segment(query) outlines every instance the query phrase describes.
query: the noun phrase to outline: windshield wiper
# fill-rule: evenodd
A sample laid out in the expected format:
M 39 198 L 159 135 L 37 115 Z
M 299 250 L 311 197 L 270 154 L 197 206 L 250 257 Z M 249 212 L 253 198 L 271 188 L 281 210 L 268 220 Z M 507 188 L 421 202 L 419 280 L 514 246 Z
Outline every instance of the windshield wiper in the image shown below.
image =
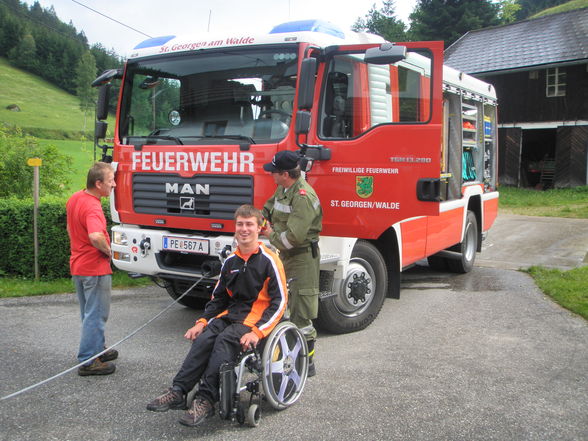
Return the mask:
M 143 136 L 139 136 L 133 135 L 134 136 L 129 136 L 129 139 L 133 139 L 133 138 L 141 140 L 145 140 L 146 141 L 142 143 L 144 144 L 152 144 L 159 139 L 163 139 L 167 141 L 173 141 L 177 144 L 184 145 L 184 144 L 181 139 L 175 136 L 150 134 L 152 135 Z M 137 143 L 132 143 L 135 144 Z
M 154 141 L 159 139 L 164 140 L 170 140 L 175 142 L 180 145 L 184 144 L 181 140 L 180 138 L 174 136 L 164 135 L 149 135 L 145 137 L 144 136 L 147 145 L 150 141 Z
M 229 134 L 225 135 L 206 135 L 202 136 L 198 135 L 193 135 L 181 136 L 184 138 L 189 138 L 208 139 L 206 138 L 215 139 L 228 139 L 241 140 L 245 140 L 252 144 L 256 144 L 255 140 L 251 137 L 244 135 L 232 135 Z
M 135 150 L 140 151 L 144 145 L 151 145 L 155 144 L 157 140 L 170 140 L 174 142 L 179 145 L 185 144 L 178 138 L 173 136 L 161 135 L 157 135 L 151 134 L 147 136 L 128 136 L 129 144 L 134 145 Z

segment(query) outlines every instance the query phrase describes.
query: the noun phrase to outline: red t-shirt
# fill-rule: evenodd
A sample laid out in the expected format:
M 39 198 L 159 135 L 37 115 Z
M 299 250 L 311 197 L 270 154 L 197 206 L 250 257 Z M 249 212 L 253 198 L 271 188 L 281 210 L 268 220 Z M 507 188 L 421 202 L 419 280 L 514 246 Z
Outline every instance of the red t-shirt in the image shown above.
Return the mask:
M 70 239 L 70 248 L 71 252 L 70 263 L 70 270 L 72 275 L 83 276 L 98 276 L 112 274 L 110 262 L 110 257 L 92 245 L 89 237 L 89 233 L 101 232 L 109 243 L 110 239 L 106 227 L 106 221 L 101 204 L 100 199 L 82 190 L 73 194 L 67 202 L 66 206 L 68 231 Z

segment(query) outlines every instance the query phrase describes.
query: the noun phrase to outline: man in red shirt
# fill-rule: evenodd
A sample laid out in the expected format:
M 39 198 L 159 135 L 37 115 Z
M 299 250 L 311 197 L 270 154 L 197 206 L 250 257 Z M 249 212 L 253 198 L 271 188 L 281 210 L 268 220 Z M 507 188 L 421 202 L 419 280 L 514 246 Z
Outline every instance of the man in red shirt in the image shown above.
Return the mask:
M 89 171 L 87 178 L 87 188 L 73 194 L 66 203 L 67 221 L 67 229 L 70 240 L 70 269 L 80 305 L 82 326 L 78 360 L 82 362 L 103 351 L 105 346 L 104 330 L 110 308 L 112 270 L 110 264 L 111 253 L 109 236 L 107 230 L 106 220 L 101 205 L 101 197 L 108 197 L 115 186 L 114 172 L 110 164 L 97 161 Z M 115 372 L 115 366 L 111 361 L 118 357 L 117 350 L 110 350 L 91 362 L 83 365 L 77 370 L 80 376 L 94 375 L 107 375 Z

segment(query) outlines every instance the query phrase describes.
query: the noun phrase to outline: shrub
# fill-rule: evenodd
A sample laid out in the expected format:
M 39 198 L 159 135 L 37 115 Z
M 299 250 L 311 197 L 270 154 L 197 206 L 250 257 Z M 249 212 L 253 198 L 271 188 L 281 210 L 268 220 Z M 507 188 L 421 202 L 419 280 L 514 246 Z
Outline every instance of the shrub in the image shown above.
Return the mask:
M 3 245 L 4 256 L 0 261 L 0 274 L 30 278 L 34 278 L 34 260 L 33 217 L 34 205 L 32 199 L 5 198 L 0 200 L 0 241 Z M 39 267 L 41 278 L 45 280 L 50 280 L 69 276 L 69 240 L 66 227 L 66 216 L 65 205 L 68 197 L 46 197 L 41 199 L 39 206 L 38 225 L 39 255 Z M 102 203 L 107 219 L 110 219 L 108 199 L 103 199 Z
M 59 152 L 55 146 L 51 145 L 40 146 L 35 138 L 25 135 L 18 129 L 11 130 L 0 126 L 0 198 L 13 197 L 21 199 L 32 196 L 33 168 L 27 165 L 27 159 L 37 157 L 42 159 L 40 186 L 42 194 L 61 195 L 68 187 L 72 170 L 72 158 Z

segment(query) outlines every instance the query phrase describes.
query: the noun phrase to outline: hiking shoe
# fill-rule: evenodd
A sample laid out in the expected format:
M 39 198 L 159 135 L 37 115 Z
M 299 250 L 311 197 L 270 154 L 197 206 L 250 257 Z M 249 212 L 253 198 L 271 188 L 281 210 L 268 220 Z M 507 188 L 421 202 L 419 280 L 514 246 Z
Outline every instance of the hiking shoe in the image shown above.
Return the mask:
M 214 412 L 214 408 L 212 404 L 207 400 L 201 397 L 196 396 L 190 408 L 179 420 L 180 423 L 187 426 L 194 427 L 199 426 L 207 418 L 213 416 Z
M 159 396 L 150 402 L 147 406 L 147 410 L 158 412 L 164 412 L 170 409 L 187 409 L 186 402 L 186 395 L 181 392 L 183 391 L 173 388 L 169 388 L 165 393 Z
M 103 362 L 98 358 L 94 359 L 90 365 L 83 365 L 78 368 L 78 375 L 82 376 L 101 375 L 108 375 L 114 373 L 116 368 L 114 364 L 110 362 Z
M 117 350 L 111 349 L 110 349 L 100 356 L 98 358 L 103 362 L 113 361 L 113 360 L 117 359 L 119 354 Z

